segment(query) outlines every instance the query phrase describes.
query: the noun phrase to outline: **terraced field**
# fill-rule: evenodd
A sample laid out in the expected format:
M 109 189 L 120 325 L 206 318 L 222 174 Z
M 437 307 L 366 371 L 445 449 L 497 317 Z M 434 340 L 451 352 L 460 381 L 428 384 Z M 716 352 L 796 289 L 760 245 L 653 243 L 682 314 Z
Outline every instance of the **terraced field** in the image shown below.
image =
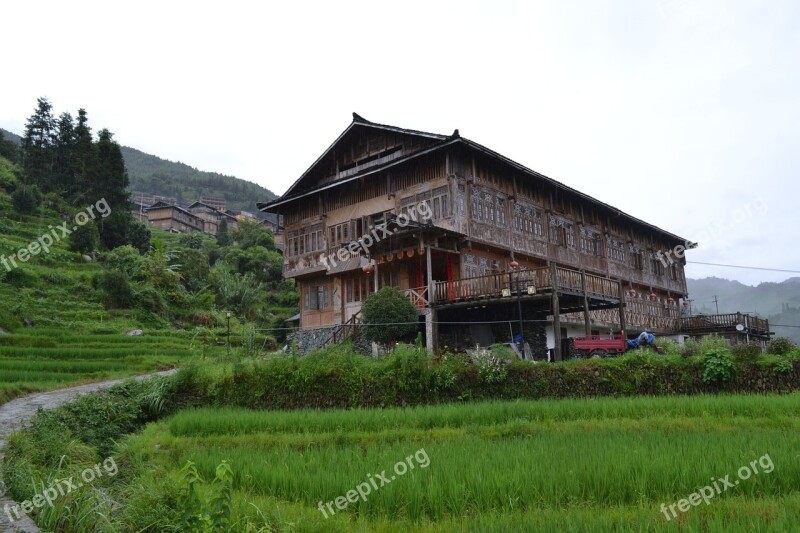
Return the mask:
M 53 389 L 72 385 L 118 378 L 176 367 L 192 358 L 196 353 L 192 338 L 183 332 L 165 331 L 154 331 L 143 337 L 128 337 L 118 333 L 85 335 L 73 334 L 61 329 L 36 329 L 29 334 L 24 333 L 0 336 L 0 402 L 4 402 L 22 394 Z
M 158 480 L 174 476 L 187 461 L 193 461 L 205 479 L 213 479 L 216 466 L 226 459 L 234 471 L 234 513 L 281 531 L 522 531 L 674 531 L 677 525 L 692 531 L 789 531 L 800 521 L 800 418 L 800 394 L 780 396 L 735 396 L 503 402 L 380 410 L 263 412 L 226 408 L 182 411 L 128 441 L 124 451 L 130 464 L 145 465 L 130 486 L 154 486 Z M 683 513 L 675 504 L 716 481 L 723 490 Z M 741 467 L 757 469 L 744 479 Z M 721 480 L 727 478 L 733 485 L 727 489 Z
M 109 310 L 104 306 L 100 293 L 92 287 L 92 278 L 104 268 L 95 262 L 86 262 L 77 254 L 68 250 L 65 241 L 55 244 L 48 254 L 42 253 L 10 270 L 0 264 L 0 404 L 23 394 L 95 381 L 124 377 L 173 367 L 201 352 L 200 345 L 189 332 L 172 329 L 157 316 L 134 310 Z M 0 192 L 0 256 L 9 257 L 57 224 L 59 219 L 49 210 L 42 208 L 39 215 L 21 215 L 12 211 L 8 195 Z M 124 333 L 135 328 L 146 329 L 143 337 L 129 337 Z

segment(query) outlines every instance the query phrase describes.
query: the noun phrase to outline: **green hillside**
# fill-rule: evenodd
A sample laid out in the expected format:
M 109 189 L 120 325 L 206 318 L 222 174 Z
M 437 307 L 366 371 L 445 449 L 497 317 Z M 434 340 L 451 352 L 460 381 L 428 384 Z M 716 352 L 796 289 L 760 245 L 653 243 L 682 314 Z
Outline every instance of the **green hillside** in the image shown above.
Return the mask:
M 191 203 L 201 196 L 212 196 L 225 198 L 229 209 L 242 210 L 257 213 L 256 202 L 270 200 L 276 197 L 274 193 L 252 182 L 212 172 L 201 171 L 183 163 L 168 161 L 132 148 L 123 146 L 122 151 L 129 177 L 131 190 L 178 198 L 178 202 Z
M 272 200 L 277 196 L 264 187 L 242 179 L 213 172 L 202 171 L 183 163 L 169 161 L 123 145 L 121 149 L 130 180 L 130 190 L 177 198 L 179 202 L 191 203 L 201 196 L 211 196 L 225 198 L 229 209 L 249 211 L 257 214 L 256 202 Z M 19 136 L 6 130 L 1 129 L 6 139 L 18 144 L 22 141 Z
M 800 326 L 800 277 L 794 277 L 779 283 L 767 282 L 754 286 L 745 285 L 737 281 L 711 277 L 697 280 L 687 279 L 689 294 L 693 301 L 693 311 L 697 313 L 716 314 L 716 306 L 713 300 L 716 295 L 720 313 L 741 311 L 746 312 L 754 312 L 769 319 L 772 324 L 780 324 Z M 795 343 L 800 343 L 800 327 L 785 327 L 773 326 L 776 335 L 790 337 Z
M 190 331 L 176 330 L 157 316 L 134 309 L 109 309 L 105 304 L 106 295 L 92 281 L 107 270 L 97 262 L 87 262 L 77 253 L 69 251 L 65 240 L 53 244 L 48 253 L 40 253 L 23 262 L 18 257 L 19 252 L 61 222 L 60 206 L 44 205 L 33 214 L 27 215 L 14 212 L 9 194 L 2 187 L 14 185 L 18 169 L 0 157 L 0 258 L 6 261 L 0 264 L 0 397 L 0 403 L 25 393 L 126 376 L 177 366 L 200 351 Z M 127 331 L 144 328 L 146 336 L 126 336 Z M 16 257 L 17 267 L 13 269 L 9 257 Z

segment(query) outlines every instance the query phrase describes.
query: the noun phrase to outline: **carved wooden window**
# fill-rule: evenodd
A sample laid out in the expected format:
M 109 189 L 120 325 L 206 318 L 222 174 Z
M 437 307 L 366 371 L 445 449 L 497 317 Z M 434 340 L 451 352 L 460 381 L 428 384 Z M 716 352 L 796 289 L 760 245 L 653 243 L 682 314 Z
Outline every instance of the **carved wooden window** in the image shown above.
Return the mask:
M 306 285 L 304 293 L 304 308 L 307 310 L 318 310 L 328 308 L 331 304 L 329 296 L 329 284 L 324 284 L 322 285 Z
M 432 193 L 432 202 L 433 216 L 434 220 L 451 217 L 451 216 L 449 187 L 445 186 L 433 190 Z
M 340 246 L 338 245 L 347 244 L 357 239 L 356 230 L 356 222 L 352 220 L 344 223 L 331 226 L 328 228 L 329 236 L 329 247 Z
M 369 277 L 362 274 L 364 273 L 357 272 L 356 274 L 351 276 L 345 280 L 346 303 L 360 302 L 369 295 L 372 284 L 372 279 Z
M 621 263 L 625 263 L 625 256 L 626 256 L 624 243 L 621 241 L 612 237 L 608 237 L 607 241 L 608 253 L 608 257 L 613 260 Z
M 661 259 L 658 258 L 655 254 L 651 253 L 650 256 L 651 261 L 652 273 L 658 276 L 663 276 L 665 272 L 665 268 L 664 264 Z
M 678 265 L 674 263 L 670 265 L 669 271 L 670 279 L 674 281 L 678 281 L 679 279 Z
M 590 228 L 584 227 L 580 227 L 580 246 L 582 252 L 591 255 L 598 256 L 602 255 L 601 243 L 600 238 L 600 233 Z
M 520 232 L 542 237 L 544 235 L 542 217 L 541 211 L 529 205 L 517 201 L 514 206 L 514 230 Z
M 642 271 L 644 270 L 644 251 L 639 247 L 634 245 L 630 245 L 630 250 L 631 262 L 630 266 L 635 269 Z
M 457 204 L 458 214 L 462 216 L 466 214 L 466 200 L 465 198 L 466 194 L 465 189 L 465 185 L 459 183 L 458 187 L 457 200 Z
M 552 217 L 550 220 L 549 238 L 552 243 L 562 246 L 567 246 L 571 248 L 575 248 L 575 237 L 573 224 L 563 219 Z

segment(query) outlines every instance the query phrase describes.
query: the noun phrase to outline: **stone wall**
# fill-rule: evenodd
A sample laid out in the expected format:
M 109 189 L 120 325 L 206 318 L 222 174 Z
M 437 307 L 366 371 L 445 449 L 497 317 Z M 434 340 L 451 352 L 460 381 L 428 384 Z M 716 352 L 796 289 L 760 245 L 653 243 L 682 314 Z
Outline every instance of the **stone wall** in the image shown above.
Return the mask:
M 294 340 L 297 344 L 298 353 L 303 355 L 309 352 L 323 347 L 331 338 L 334 332 L 342 326 L 338 325 L 332 325 L 323 327 L 294 331 L 287 336 L 287 344 L 290 348 Z M 367 341 L 357 332 L 353 339 L 353 343 L 355 350 L 366 355 L 371 355 L 371 343 Z

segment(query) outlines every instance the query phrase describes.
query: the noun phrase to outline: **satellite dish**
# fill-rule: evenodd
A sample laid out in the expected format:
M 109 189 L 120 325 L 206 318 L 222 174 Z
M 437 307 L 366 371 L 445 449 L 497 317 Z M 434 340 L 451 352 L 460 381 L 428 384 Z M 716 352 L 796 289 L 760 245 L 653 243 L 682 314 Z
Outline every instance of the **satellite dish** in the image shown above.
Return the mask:
M 743 332 L 746 329 L 744 325 L 740 324 L 737 324 L 736 326 L 736 330 L 739 332 Z

